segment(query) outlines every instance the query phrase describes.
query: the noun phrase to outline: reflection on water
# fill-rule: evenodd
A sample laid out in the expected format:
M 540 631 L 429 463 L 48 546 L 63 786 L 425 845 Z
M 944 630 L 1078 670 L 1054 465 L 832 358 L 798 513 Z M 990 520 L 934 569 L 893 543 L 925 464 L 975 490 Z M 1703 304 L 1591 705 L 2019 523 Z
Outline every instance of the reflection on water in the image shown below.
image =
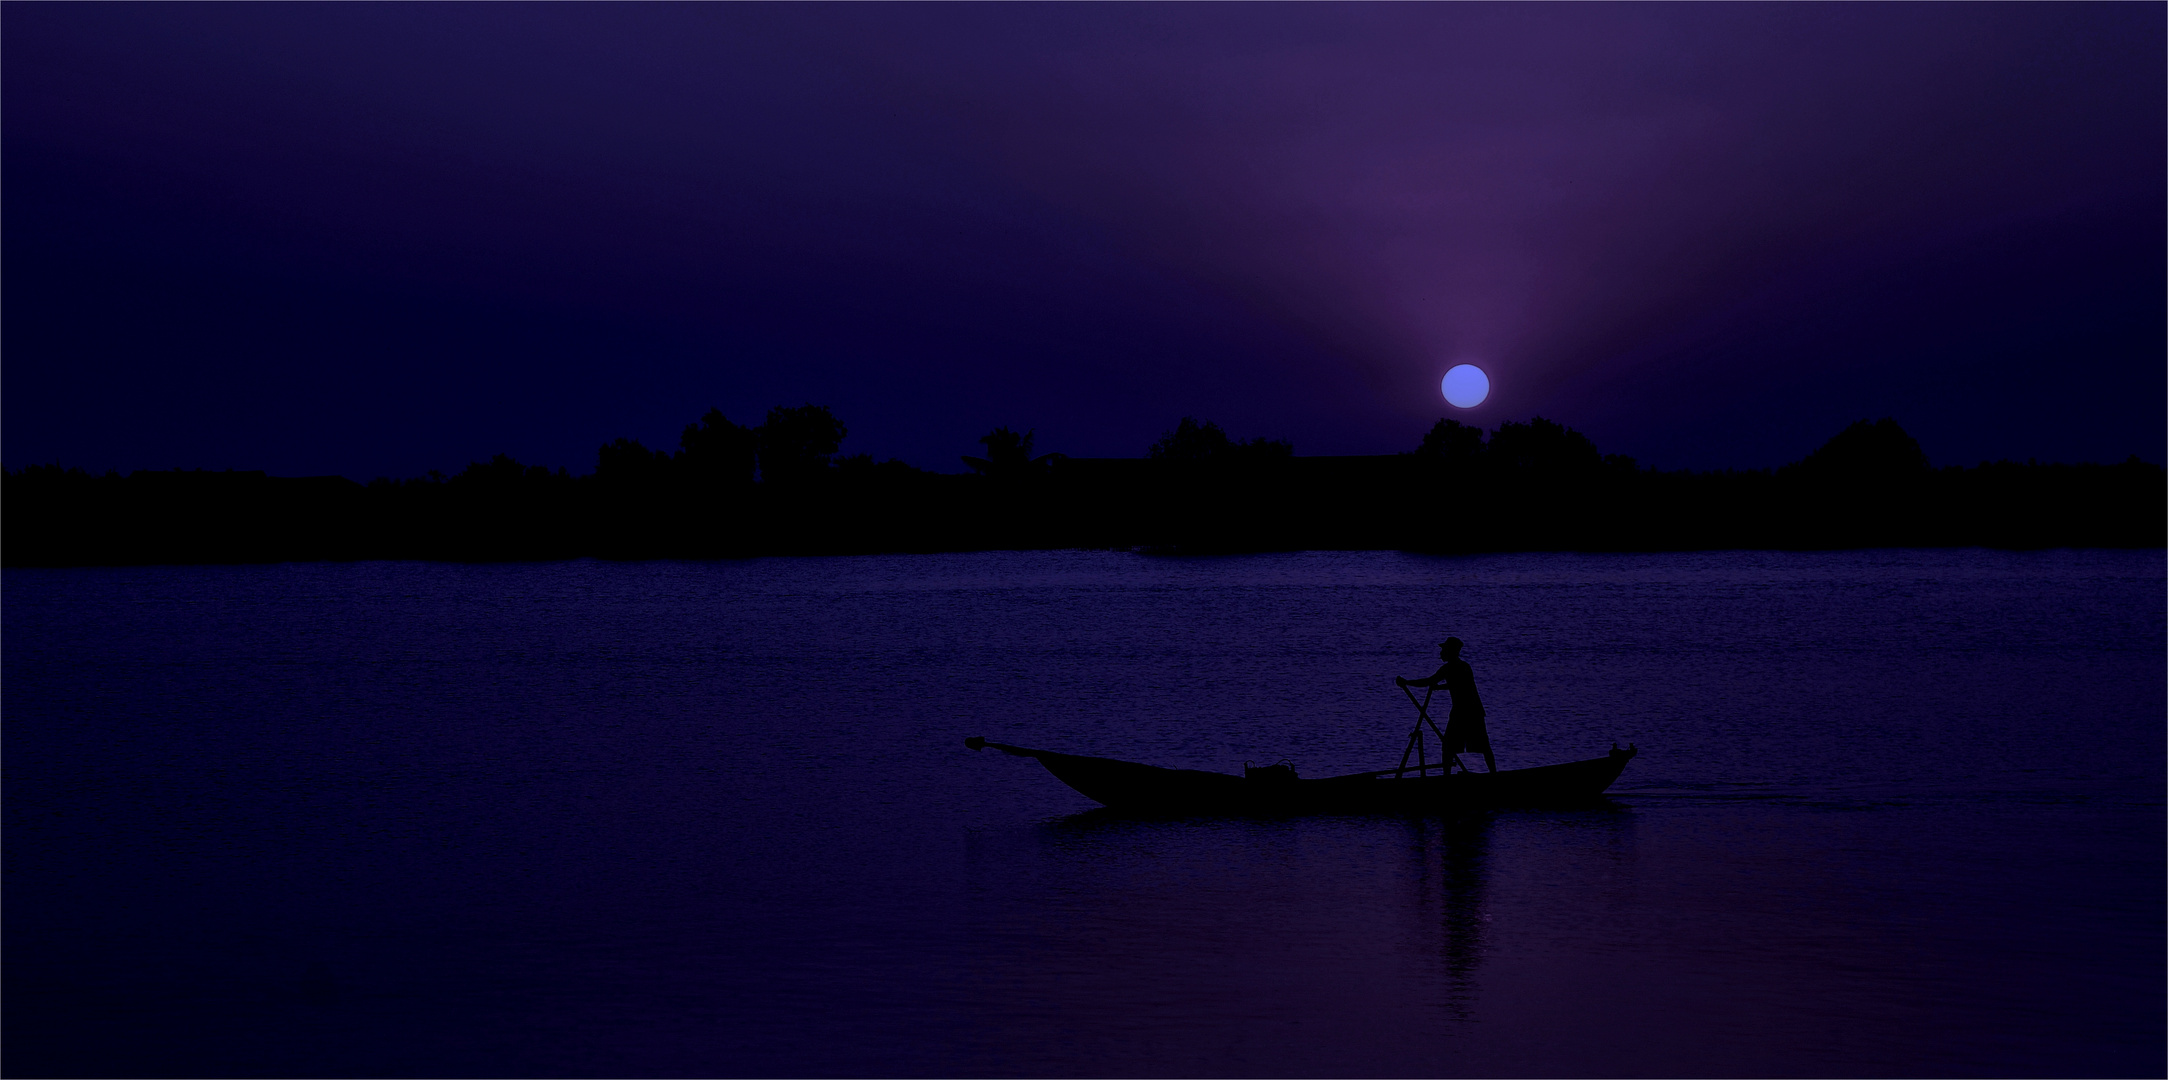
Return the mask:
M 359 565 L 6 572 L 4 618 L 7 1072 L 18 1075 L 2159 1075 L 2164 1069 L 2161 719 L 2168 597 L 2160 552 L 1904 552 L 1439 558 L 1339 552 L 1188 561 L 1074 552 L 703 564 Z M 1467 639 L 1503 768 L 1588 758 L 1616 740 L 1642 748 L 1604 808 L 1436 819 L 1147 820 L 1101 813 L 1038 767 L 971 753 L 962 735 L 1218 772 L 1288 756 L 1312 777 L 1390 766 L 1407 732 L 1407 704 L 1388 678 L 1449 632 Z
M 975 976 L 1019 1001 L 1062 1002 L 1046 1015 L 997 1009 L 999 1031 L 1030 1031 L 1103 995 L 1153 997 L 1152 1015 L 1181 1030 L 1221 1032 L 1209 1056 L 1148 1026 L 1117 1025 L 1121 1038 L 1072 1040 L 1058 1057 L 993 1036 L 986 1056 L 1023 1072 L 1260 1074 L 1306 1074 L 1342 1067 L 1356 1072 L 1495 1072 L 1501 1058 L 1469 1040 L 1522 1024 L 1484 1005 L 1488 969 L 1499 954 L 1511 973 L 1532 940 L 1538 953 L 1601 953 L 1619 946 L 1607 914 L 1632 910 L 1635 810 L 1611 800 L 1576 811 L 1495 811 L 1447 817 L 1370 816 L 1240 819 L 1142 815 L 1097 809 L 1051 819 L 1031 829 L 1026 845 L 972 833 L 973 888 L 1003 943 L 984 954 Z M 1541 1035 L 1553 1047 L 1581 1042 L 1592 1061 L 1607 1043 L 1561 1028 Z M 1299 1028 L 1305 1045 L 1290 1047 L 1285 1039 Z
M 1483 887 L 1488 849 L 1489 814 L 1430 820 L 1411 820 L 1412 853 L 1417 864 L 1418 903 L 1424 911 L 1436 910 L 1442 931 L 1439 948 L 1446 974 L 1446 992 L 1439 1004 L 1451 1019 L 1464 1022 L 1474 1019 L 1475 970 L 1482 957 L 1484 923 L 1488 918 Z
M 1283 899 L 1320 894 L 1333 899 L 1314 910 L 1247 910 L 1220 916 L 1227 923 L 1328 920 L 1377 932 L 1373 947 L 1388 951 L 1406 946 L 1436 958 L 1435 993 L 1419 1003 L 1455 1023 L 1476 1022 L 1487 933 L 1494 920 L 1488 881 L 1497 872 L 1525 879 L 1574 878 L 1585 890 L 1578 908 L 1592 917 L 1623 899 L 1612 890 L 1625 883 L 1634 811 L 1614 798 L 1571 811 L 1490 811 L 1426 817 L 1366 816 L 1263 819 L 1221 819 L 1094 809 L 1049 820 L 1036 830 L 1044 838 L 1043 859 L 1103 883 L 1120 868 L 1220 865 L 1231 873 L 1248 873 L 1266 850 L 1350 846 L 1362 861 L 1339 866 L 1345 884 L 1387 883 L 1390 893 L 1362 887 L 1358 904 L 1330 884 L 1278 890 Z M 1500 867 L 1492 833 L 1502 827 L 1518 835 L 1541 834 L 1541 843 L 1510 846 Z M 1107 908 L 1133 907 L 1147 894 L 1134 888 L 1103 899 Z M 1327 875 L 1333 870 L 1312 852 L 1301 872 Z M 1380 917 L 1372 905 L 1406 912 L 1402 918 Z M 1106 913 L 1067 911 L 1085 923 Z M 972 848 L 983 853 L 980 834 L 972 833 Z M 1077 896 L 1074 885 L 1054 890 Z M 1014 863 L 995 873 L 1016 874 Z M 1236 893 L 1254 896 L 1247 884 Z

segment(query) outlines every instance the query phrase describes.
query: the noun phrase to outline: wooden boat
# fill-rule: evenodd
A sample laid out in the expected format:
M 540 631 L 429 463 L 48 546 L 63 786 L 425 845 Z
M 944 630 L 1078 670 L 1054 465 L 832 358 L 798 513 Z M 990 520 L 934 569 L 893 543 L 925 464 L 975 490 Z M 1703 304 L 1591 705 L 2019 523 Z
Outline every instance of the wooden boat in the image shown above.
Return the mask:
M 970 749 L 993 748 L 1013 756 L 1034 758 L 1063 783 L 1110 808 L 1140 812 L 1233 815 L 1432 813 L 1511 807 L 1568 807 L 1596 802 L 1638 750 L 1613 746 L 1606 757 L 1495 773 L 1447 772 L 1438 764 L 1303 780 L 1288 766 L 1248 769 L 1245 776 L 1189 769 L 1171 769 L 1107 758 L 1029 749 L 974 737 L 964 740 Z

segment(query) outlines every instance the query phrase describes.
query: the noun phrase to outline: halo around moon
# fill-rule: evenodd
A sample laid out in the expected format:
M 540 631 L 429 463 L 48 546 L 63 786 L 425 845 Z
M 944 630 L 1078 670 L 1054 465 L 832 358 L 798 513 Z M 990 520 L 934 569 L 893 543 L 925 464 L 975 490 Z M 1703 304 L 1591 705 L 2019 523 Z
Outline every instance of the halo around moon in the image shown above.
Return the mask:
M 1487 375 L 1479 368 L 1470 364 L 1461 364 L 1450 368 L 1441 381 L 1441 389 L 1444 397 L 1450 404 L 1463 409 L 1472 408 L 1480 404 L 1487 398 L 1489 391 L 1489 381 Z

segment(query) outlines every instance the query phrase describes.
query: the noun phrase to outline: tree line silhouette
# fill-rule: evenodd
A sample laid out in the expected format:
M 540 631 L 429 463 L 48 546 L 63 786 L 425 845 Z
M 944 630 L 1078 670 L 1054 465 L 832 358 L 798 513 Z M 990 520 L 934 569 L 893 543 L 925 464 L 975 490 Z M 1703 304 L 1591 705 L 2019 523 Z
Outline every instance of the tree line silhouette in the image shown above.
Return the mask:
M 1185 416 L 1140 458 L 1094 459 L 1035 453 L 1034 432 L 997 428 L 977 440 L 984 455 L 961 455 L 967 473 L 938 473 L 840 450 L 849 430 L 825 405 L 771 409 L 759 425 L 737 425 L 714 408 L 684 428 L 673 451 L 621 437 L 599 447 L 594 472 L 583 477 L 498 455 L 455 473 L 358 484 L 341 477 L 277 478 L 259 472 L 157 471 L 96 475 L 52 465 L 5 471 L 0 557 L 9 566 L 363 559 L 497 560 L 691 558 L 1002 549 L 1121 548 L 1192 554 L 1296 549 L 1397 549 L 1419 551 L 1802 549 L 1890 546 L 2142 547 L 2168 544 L 2168 493 L 2161 467 L 2132 458 L 2118 465 L 1997 462 L 1937 468 L 1894 419 L 1855 422 L 1802 460 L 1771 470 L 1657 471 L 1599 449 L 1580 432 L 1540 417 L 1485 430 L 1443 418 L 1408 453 L 1298 458 L 1287 440 L 1231 438 L 1219 425 Z

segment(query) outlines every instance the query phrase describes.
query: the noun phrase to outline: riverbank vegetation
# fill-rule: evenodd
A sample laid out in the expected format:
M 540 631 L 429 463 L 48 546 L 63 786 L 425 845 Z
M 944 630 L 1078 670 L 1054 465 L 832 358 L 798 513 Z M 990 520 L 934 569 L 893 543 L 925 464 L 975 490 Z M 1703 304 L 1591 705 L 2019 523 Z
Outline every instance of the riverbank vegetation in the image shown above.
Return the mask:
M 684 429 L 674 450 L 620 438 L 600 447 L 592 474 L 525 464 L 501 454 L 455 473 L 357 483 L 342 477 L 280 478 L 258 472 L 140 471 L 125 475 L 43 465 L 5 471 L 0 559 L 15 566 L 377 559 L 497 560 L 690 558 L 1054 548 L 1129 548 L 1191 554 L 1300 549 L 1400 549 L 1418 551 L 1801 549 L 1896 546 L 2145 547 L 2168 543 L 2168 492 L 2162 468 L 2134 457 L 2117 465 L 1998 462 L 1936 468 L 1894 420 L 1859 421 L 1801 460 L 1773 470 L 1657 471 L 1600 451 L 1581 433 L 1539 417 L 1486 430 L 1441 419 L 1415 448 L 1395 455 L 1299 457 L 1287 441 L 1233 438 L 1215 424 L 1184 417 L 1139 459 L 1080 459 L 1036 452 L 1033 432 L 996 428 L 953 475 L 841 452 L 849 430 L 826 406 L 771 409 L 759 425 L 738 425 L 714 409 Z

